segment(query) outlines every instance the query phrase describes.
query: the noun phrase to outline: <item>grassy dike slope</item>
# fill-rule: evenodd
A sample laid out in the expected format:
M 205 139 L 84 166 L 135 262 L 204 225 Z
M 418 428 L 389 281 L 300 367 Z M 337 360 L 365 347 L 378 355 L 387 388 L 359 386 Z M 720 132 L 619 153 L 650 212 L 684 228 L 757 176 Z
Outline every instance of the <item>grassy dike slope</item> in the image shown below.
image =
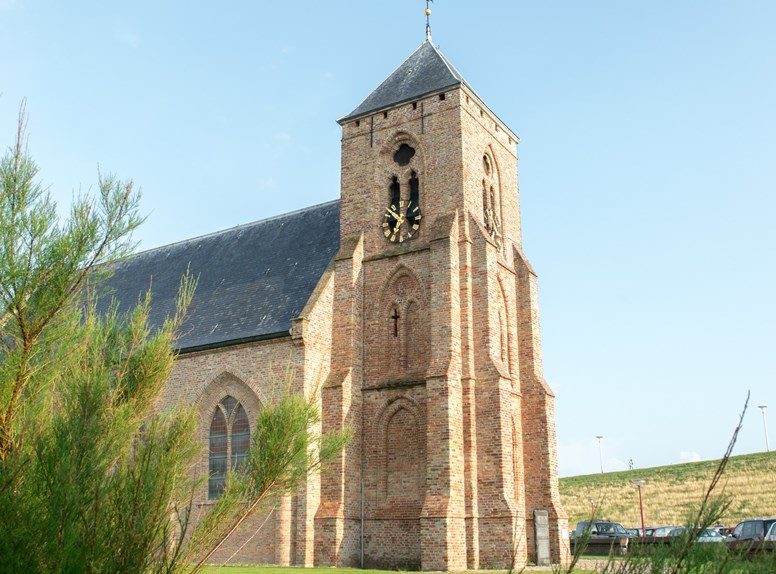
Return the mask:
M 646 526 L 683 525 L 692 511 L 696 510 L 720 461 L 698 462 L 628 471 L 560 478 L 560 491 L 562 502 L 569 515 L 570 529 L 579 521 L 588 519 L 591 513 L 591 499 L 598 502 L 597 517 L 621 522 L 626 527 L 640 526 L 638 494 L 630 480 L 641 478 L 647 481 L 642 488 Z M 741 519 L 776 515 L 776 452 L 731 456 L 718 493 L 733 497 L 733 503 L 722 520 L 725 525 L 734 525 Z

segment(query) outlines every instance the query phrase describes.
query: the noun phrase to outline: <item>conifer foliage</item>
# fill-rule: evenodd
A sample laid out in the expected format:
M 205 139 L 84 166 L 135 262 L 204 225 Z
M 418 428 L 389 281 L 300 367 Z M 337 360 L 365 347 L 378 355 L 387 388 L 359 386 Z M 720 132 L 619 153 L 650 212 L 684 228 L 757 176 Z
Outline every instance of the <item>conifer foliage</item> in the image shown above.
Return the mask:
M 188 278 L 183 278 L 178 314 L 152 335 L 147 322 L 150 298 L 141 301 L 129 317 L 121 317 L 113 310 L 98 314 L 90 292 L 99 280 L 98 270 L 130 251 L 131 232 L 139 225 L 138 196 L 131 184 L 100 176 L 98 197 L 75 198 L 67 221 L 59 223 L 55 205 L 36 178 L 38 169 L 25 151 L 25 113 L 22 107 L 16 141 L 0 162 L 0 446 L 0 570 L 19 572 L 147 572 L 161 543 L 171 538 L 175 525 L 168 519 L 172 501 L 186 499 L 188 470 L 193 451 L 191 414 L 152 415 L 152 405 L 172 367 L 171 343 L 195 284 Z
M 193 494 L 202 480 L 191 472 L 201 447 L 194 442 L 195 418 L 193 411 L 155 412 L 154 404 L 173 367 L 175 338 L 197 283 L 188 274 L 181 279 L 177 312 L 161 326 L 149 328 L 150 293 L 127 316 L 97 298 L 101 281 L 113 262 L 131 252 L 131 234 L 142 221 L 133 184 L 100 175 L 98 196 L 75 198 L 68 217 L 60 224 L 53 201 L 36 178 L 38 170 L 25 149 L 25 111 L 22 105 L 16 141 L 0 162 L 0 572 L 150 573 L 187 571 L 247 517 L 295 488 L 304 477 L 345 445 L 347 435 L 322 436 L 310 429 L 321 428 L 317 401 L 288 391 L 262 411 L 253 437 L 249 462 L 227 478 L 227 489 L 211 515 L 191 532 L 189 520 Z

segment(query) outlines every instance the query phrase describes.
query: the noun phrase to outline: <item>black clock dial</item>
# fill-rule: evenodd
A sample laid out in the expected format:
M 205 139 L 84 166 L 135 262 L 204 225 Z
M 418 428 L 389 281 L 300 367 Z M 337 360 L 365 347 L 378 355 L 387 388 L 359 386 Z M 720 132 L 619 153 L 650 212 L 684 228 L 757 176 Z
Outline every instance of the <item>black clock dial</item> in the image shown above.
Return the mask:
M 391 204 L 385 211 L 382 226 L 384 236 L 391 242 L 402 243 L 412 238 L 419 228 L 422 215 L 419 206 L 410 201 L 399 200 L 398 205 L 395 203 Z

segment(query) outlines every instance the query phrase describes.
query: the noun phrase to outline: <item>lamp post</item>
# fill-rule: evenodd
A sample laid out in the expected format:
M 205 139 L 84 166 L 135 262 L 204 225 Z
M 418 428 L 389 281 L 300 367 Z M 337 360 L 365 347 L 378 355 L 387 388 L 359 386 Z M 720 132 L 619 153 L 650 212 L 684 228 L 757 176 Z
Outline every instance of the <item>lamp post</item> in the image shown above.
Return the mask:
M 631 481 L 638 489 L 639 498 L 639 502 L 641 521 L 641 537 L 645 537 L 645 525 L 643 503 L 642 492 L 641 487 L 645 484 L 645 480 L 641 479 L 636 479 Z
M 596 437 L 598 440 L 599 459 L 600 467 L 600 471 L 603 475 L 604 471 L 603 467 L 602 450 L 601 441 L 603 437 L 603 435 L 597 435 Z
M 767 405 L 759 405 L 758 407 L 762 413 L 764 429 L 766 446 L 766 452 L 769 452 L 769 447 L 768 432 L 766 418 L 766 413 Z

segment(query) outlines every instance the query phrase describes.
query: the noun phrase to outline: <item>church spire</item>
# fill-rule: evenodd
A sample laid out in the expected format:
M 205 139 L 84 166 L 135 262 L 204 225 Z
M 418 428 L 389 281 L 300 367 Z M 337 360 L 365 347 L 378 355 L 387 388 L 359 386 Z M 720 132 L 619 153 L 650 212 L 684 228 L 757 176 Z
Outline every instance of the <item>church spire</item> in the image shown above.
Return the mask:
M 434 0 L 426 0 L 427 7 L 425 11 L 426 19 L 426 41 L 431 42 L 432 38 L 431 37 L 431 32 L 430 19 L 431 13 L 430 4 Z
M 352 112 L 339 120 L 339 124 L 379 111 L 421 98 L 430 94 L 441 92 L 466 82 L 461 75 L 433 45 L 430 41 L 426 41 L 385 80 Z

